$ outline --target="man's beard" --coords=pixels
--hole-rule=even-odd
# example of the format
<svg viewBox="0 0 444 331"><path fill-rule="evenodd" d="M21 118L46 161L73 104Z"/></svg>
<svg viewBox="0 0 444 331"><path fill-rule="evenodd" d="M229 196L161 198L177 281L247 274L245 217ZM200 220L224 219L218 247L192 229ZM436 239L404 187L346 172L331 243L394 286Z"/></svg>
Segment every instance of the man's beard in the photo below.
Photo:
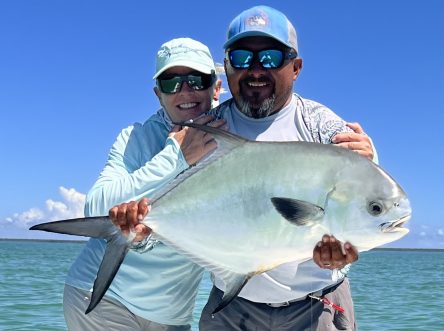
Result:
<svg viewBox="0 0 444 331"><path fill-rule="evenodd" d="M259 108L252 108L251 103L246 101L242 98L241 97L239 110L244 114L249 117L256 118L264 118L269 116L272 112L274 108L276 98L274 94L269 98L265 99L261 104Z"/></svg>

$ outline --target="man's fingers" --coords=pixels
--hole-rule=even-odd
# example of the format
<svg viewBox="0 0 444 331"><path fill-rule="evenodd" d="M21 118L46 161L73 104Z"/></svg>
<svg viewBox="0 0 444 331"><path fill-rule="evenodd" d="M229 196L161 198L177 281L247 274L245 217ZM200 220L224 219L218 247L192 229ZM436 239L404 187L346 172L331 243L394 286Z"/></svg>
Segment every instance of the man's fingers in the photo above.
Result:
<svg viewBox="0 0 444 331"><path fill-rule="evenodd" d="M346 123L346 126L353 130L355 133L360 134L364 134L364 132L362 128L359 123L355 122L356 123Z"/></svg>
<svg viewBox="0 0 444 331"><path fill-rule="evenodd" d="M324 268L324 266L321 260L321 249L323 244L322 241L319 241L315 247L313 251L313 260L319 267Z"/></svg>
<svg viewBox="0 0 444 331"><path fill-rule="evenodd" d="M330 240L330 236L326 235L324 235L322 239L322 245L320 249L320 260L322 264L323 267L327 267L327 268L331 267L331 262L332 258L331 249L329 244Z"/></svg>
<svg viewBox="0 0 444 331"><path fill-rule="evenodd" d="M349 264L354 262L358 260L359 256L359 254L357 250L354 246L347 242L347 243L344 244L344 248L346 255L346 263Z"/></svg>
<svg viewBox="0 0 444 331"><path fill-rule="evenodd" d="M366 140L366 136L360 134L349 132L347 133L340 133L336 135L332 138L332 142L336 144L343 142L360 142Z"/></svg>
<svg viewBox="0 0 444 331"><path fill-rule="evenodd" d="M333 262L337 261L341 261L340 264L342 264L342 260L344 259L344 255L342 251L341 243L333 236L331 236L330 239L331 254L332 260Z"/></svg>

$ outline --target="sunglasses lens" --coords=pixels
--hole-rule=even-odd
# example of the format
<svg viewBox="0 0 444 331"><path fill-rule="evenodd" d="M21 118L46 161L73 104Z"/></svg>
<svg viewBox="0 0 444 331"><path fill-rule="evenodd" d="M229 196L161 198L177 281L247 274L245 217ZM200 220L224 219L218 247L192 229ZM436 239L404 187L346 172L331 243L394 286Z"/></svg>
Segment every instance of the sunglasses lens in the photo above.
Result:
<svg viewBox="0 0 444 331"><path fill-rule="evenodd" d="M198 91L207 89L213 84L214 80L214 76L209 74L202 74L200 75L180 75L171 77L159 78L158 81L158 85L160 89L163 93L169 94L173 94L179 92L182 86L182 82L186 82L190 88Z"/></svg>
<svg viewBox="0 0 444 331"><path fill-rule="evenodd" d="M160 90L164 93L171 94L175 93L179 91L182 83L181 77L178 76L176 77L162 79L158 79L158 83Z"/></svg>
<svg viewBox="0 0 444 331"><path fill-rule="evenodd" d="M245 69L249 68L252 62L253 58L253 52L246 50L242 50L238 49L240 50L233 50L229 52L229 57L231 65L235 68L241 69Z"/></svg>
<svg viewBox="0 0 444 331"><path fill-rule="evenodd" d="M266 50L260 51L258 52L259 62L262 64L263 68L269 69L272 68L278 68L283 65L284 56L283 52L280 50L276 50L270 49L272 50Z"/></svg>
<svg viewBox="0 0 444 331"><path fill-rule="evenodd" d="M271 49L267 50L264 50L257 52L259 62L260 62L263 68L268 69L273 69L281 67L284 61L284 51L277 49ZM247 69L251 66L254 57L256 53L248 50L237 49L229 51L229 59L231 64L234 68L241 69Z"/></svg>
<svg viewBox="0 0 444 331"><path fill-rule="evenodd" d="M202 76L188 75L187 80L187 82L190 87L195 90L201 90L205 89L209 87L209 84L207 87L206 84L204 82L204 77Z"/></svg>

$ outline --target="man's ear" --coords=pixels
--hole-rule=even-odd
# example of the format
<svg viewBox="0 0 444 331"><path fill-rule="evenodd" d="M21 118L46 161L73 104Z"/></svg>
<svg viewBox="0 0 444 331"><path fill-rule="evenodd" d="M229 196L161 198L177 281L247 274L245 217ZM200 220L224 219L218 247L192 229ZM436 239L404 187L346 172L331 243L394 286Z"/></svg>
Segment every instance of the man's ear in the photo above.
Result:
<svg viewBox="0 0 444 331"><path fill-rule="evenodd" d="M294 75L293 80L295 81L299 75L302 69L302 65L303 61L302 58L296 58L298 59L294 59L293 65Z"/></svg>

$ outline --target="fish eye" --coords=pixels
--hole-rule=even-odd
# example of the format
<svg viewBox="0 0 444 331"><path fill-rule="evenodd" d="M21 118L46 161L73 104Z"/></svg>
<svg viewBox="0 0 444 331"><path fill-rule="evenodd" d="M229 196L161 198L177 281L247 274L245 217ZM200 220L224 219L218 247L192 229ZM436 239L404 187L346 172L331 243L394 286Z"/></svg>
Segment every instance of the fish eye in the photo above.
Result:
<svg viewBox="0 0 444 331"><path fill-rule="evenodd" d="M383 206L380 202L374 201L373 201L368 204L368 211L371 215L376 216L380 215L383 211L384 210Z"/></svg>

